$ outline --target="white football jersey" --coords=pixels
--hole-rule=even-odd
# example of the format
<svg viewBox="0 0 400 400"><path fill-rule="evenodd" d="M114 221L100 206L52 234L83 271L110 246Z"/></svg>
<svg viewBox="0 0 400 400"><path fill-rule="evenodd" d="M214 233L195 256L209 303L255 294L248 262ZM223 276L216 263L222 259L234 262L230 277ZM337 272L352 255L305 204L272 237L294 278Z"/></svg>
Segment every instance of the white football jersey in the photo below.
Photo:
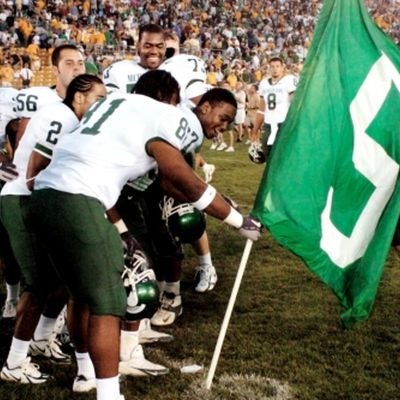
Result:
<svg viewBox="0 0 400 400"><path fill-rule="evenodd" d="M13 88L4 87L0 87L0 148L2 148L6 141L6 134L5 130L7 125L9 121L18 117L16 110L16 103L15 103L18 92L19 91Z"/></svg>
<svg viewBox="0 0 400 400"><path fill-rule="evenodd" d="M259 95L263 97L266 105L264 116L264 122L268 124L276 124L281 123L285 120L290 104L290 94L296 90L297 82L298 79L293 75L286 75L273 84L271 78L264 78L260 83L259 89L258 91Z"/></svg>
<svg viewBox="0 0 400 400"><path fill-rule="evenodd" d="M103 81L109 92L117 91L121 93L130 93L138 80L147 70L147 69L138 64L136 61L130 60L124 60L115 63L110 66L104 70L103 75Z"/></svg>
<svg viewBox="0 0 400 400"><path fill-rule="evenodd" d="M55 148L52 160L48 167L39 174L35 180L35 189L50 188L69 193L82 194L96 198L108 209L115 205L124 183L142 176L157 166L155 159L148 155L146 149L146 144L153 140L164 140L181 151L186 151L192 147L196 148L204 140L202 136L192 130L187 119L179 108L152 99L146 96L135 94L126 94L112 93L106 98L95 103L85 115L78 129L68 135L64 135Z"/></svg>
<svg viewBox="0 0 400 400"><path fill-rule="evenodd" d="M186 102L191 98L196 97L206 91L206 66L203 60L196 56L185 54L179 54L168 59L161 64L159 68L160 69L170 72L174 78L178 81L180 88L180 96L182 102Z"/></svg>
<svg viewBox="0 0 400 400"><path fill-rule="evenodd" d="M14 155L13 161L17 167L19 175L16 180L6 183L1 191L1 195L31 195L26 185L26 175L28 163L31 154L34 149L46 157L51 158L52 151L58 140L64 133L69 133L78 126L79 121L74 112L67 106L64 103L60 102L55 104L44 107L31 118L19 143L19 145Z"/></svg>
<svg viewBox="0 0 400 400"><path fill-rule="evenodd" d="M181 110L184 116L188 123L189 128L192 133L193 138L199 138L191 142L180 151L184 154L191 153L196 153L200 149L204 136L202 128L200 122L196 116L190 108L184 103L180 103L177 107ZM132 181L128 182L127 185L139 191L144 191L156 180L158 175L158 171L157 167L156 167L145 174Z"/></svg>
<svg viewBox="0 0 400 400"><path fill-rule="evenodd" d="M42 108L49 105L62 101L62 98L57 94L56 90L49 87L40 86L21 89L16 97L16 111L19 118L32 118L33 115Z"/></svg>

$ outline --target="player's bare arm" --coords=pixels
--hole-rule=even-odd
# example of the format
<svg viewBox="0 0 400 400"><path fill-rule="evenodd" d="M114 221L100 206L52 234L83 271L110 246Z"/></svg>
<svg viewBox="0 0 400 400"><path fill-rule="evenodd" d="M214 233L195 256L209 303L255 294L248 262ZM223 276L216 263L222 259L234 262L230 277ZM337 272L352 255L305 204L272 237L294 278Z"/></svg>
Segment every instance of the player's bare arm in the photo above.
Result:
<svg viewBox="0 0 400 400"><path fill-rule="evenodd" d="M159 140L155 140L147 143L147 151L157 162L164 187L168 193L174 196L179 196L178 200L194 203L200 199L209 186L196 175L184 159L179 150L164 141ZM211 203L203 210L207 213L219 219L224 220L229 214L231 206L217 193Z"/></svg>

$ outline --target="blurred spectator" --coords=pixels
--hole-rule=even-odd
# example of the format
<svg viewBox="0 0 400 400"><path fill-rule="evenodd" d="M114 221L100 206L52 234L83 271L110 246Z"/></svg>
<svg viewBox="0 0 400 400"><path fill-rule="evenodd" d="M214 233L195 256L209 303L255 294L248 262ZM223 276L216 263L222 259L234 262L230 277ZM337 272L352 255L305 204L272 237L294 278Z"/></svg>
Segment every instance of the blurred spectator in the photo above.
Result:
<svg viewBox="0 0 400 400"><path fill-rule="evenodd" d="M16 77L21 79L22 84L22 88L26 88L29 87L33 78L33 71L30 69L29 64L30 63L25 62L23 68L17 73Z"/></svg>
<svg viewBox="0 0 400 400"><path fill-rule="evenodd" d="M9 60L5 59L0 65L0 78L1 86L9 87L13 85L12 84L14 77L14 70L10 64Z"/></svg>
<svg viewBox="0 0 400 400"><path fill-rule="evenodd" d="M19 0L15 2L0 0L0 46L11 46L26 47L33 62L37 56L37 48L46 49L69 40L87 50L94 50L95 62L99 67L107 54L115 60L128 56L137 40L138 27L148 22L157 23L176 32L184 49L201 57L218 75L217 82L221 82L220 75L228 76L231 69L240 61L236 76L248 83L258 82L266 75L269 58L279 55L292 70L300 69L308 51L316 22L323 0L243 0L239 1L203 0L156 0L96 0L67 1L57 0ZM399 0L365 0L371 16L382 30L392 37L395 43L400 44L400 13Z"/></svg>

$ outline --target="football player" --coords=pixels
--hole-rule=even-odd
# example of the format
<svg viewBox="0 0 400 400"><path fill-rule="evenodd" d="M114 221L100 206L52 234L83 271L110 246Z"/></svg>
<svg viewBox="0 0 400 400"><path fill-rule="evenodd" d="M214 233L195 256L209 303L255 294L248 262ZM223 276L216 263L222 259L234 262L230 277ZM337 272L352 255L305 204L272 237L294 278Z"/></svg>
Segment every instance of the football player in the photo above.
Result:
<svg viewBox="0 0 400 400"><path fill-rule="evenodd" d="M177 108L142 95L129 95L111 94L104 100L96 104L85 117L79 128L66 137L56 146L51 164L36 177L34 191L32 195L32 219L53 259L58 272L65 280L71 293L87 305L89 312L88 335L90 339L90 352L95 367L97 383L97 398L114 400L123 398L120 393L118 374L119 361L120 319L126 312L126 295L121 278L123 259L123 251L117 231L104 217L104 212L115 204L125 182L141 176L157 167L163 187L181 201L190 202L197 208L234 226L247 238L257 240L260 234L260 224L250 217L245 217L227 203L212 186L205 184L188 165L181 154L181 150L190 147L194 138L184 114ZM236 110L236 103L230 92L218 91L204 96L197 107L196 115L202 115L200 123L206 136L213 137L233 120Z"/></svg>
<svg viewBox="0 0 400 400"><path fill-rule="evenodd" d="M49 142L57 143L59 132L66 128L64 120L58 121L59 115L53 115L52 110L48 109L48 99L56 100L54 107L60 106L61 97L48 88L38 88L37 95L30 92L19 99L16 108L24 122L26 134L21 135L18 142L25 143L15 149L14 160L20 172L19 176L15 181L7 183L2 190L0 213L0 217L7 230L15 255L24 275L27 286L21 297L14 335L7 360L0 374L2 379L25 383L44 383L48 378L47 374L42 374L31 362L27 355L29 350L34 355L45 357L57 362L70 363L70 357L62 352L57 341L51 335L58 314L65 304L67 297L64 290L56 291L48 298L43 298L45 293L36 288L37 273L34 267L43 259L48 264L45 256L37 251L38 247L30 233L29 224L26 219L29 206L30 192L25 183L25 173L29 156L37 133L44 134ZM78 72L84 72L82 65L83 57L81 53L75 46L63 45L53 51L54 68L57 76L57 82L56 89L65 96L65 85L69 83ZM35 340L29 343L33 335ZM43 97L38 93L46 93ZM63 116L68 117L64 110ZM44 285L49 282L44 280ZM44 305L46 306L41 316ZM77 120L75 116L73 121Z"/></svg>
<svg viewBox="0 0 400 400"><path fill-rule="evenodd" d="M6 130L10 135L11 141L15 136L18 129L18 124L17 115L15 109L15 99L18 92L15 88L2 87L0 90L0 178L0 187L5 182L15 179L18 175L15 165L10 161L12 158L12 149L7 139ZM14 318L16 314L16 307L19 296L19 291L20 271L12 252L9 242L7 234L0 222L0 247L1 257L3 261L3 272L6 284L6 299L1 311L1 318ZM9 124L12 119L14 122Z"/></svg>
<svg viewBox="0 0 400 400"><path fill-rule="evenodd" d="M122 93L130 93L138 80L143 73L150 69L157 69L164 59L166 49L163 34L163 28L155 24L148 24L141 27L139 31L139 35L137 47L137 52L140 58L139 62L132 60L125 60L114 63L103 72L103 80L109 91L118 91Z"/></svg>
<svg viewBox="0 0 400 400"><path fill-rule="evenodd" d="M83 54L75 45L69 44L64 44L55 48L51 56L52 68L53 73L56 79L56 83L55 87L32 87L20 90L16 97L16 102L15 106L17 115L20 119L20 124L16 141L16 147L25 130L30 118L39 110L46 105L61 102L64 98L66 93L66 89L73 78L85 72L85 67Z"/></svg>
<svg viewBox="0 0 400 400"><path fill-rule="evenodd" d="M140 58L139 62L131 60L126 60L114 63L103 72L103 79L109 92L131 93L138 80L146 71L158 68L164 59L165 53L164 30L157 24L146 24L140 28L137 51ZM141 344L152 342L166 342L173 339L172 335L152 330L148 316L151 307L147 307L146 311L135 316L131 315L121 324L121 344L120 355L121 359L120 372L126 375L136 376L161 375L168 372L168 368L148 361L145 357ZM121 236L128 250L131 246L130 242L136 243L130 231L137 233L137 224L132 225L127 223L128 229L122 219L130 220L135 208L131 203L135 200L125 194L133 189L125 188L122 192L116 208L109 212L109 219L119 227ZM122 214L123 219L117 214L116 209Z"/></svg>
<svg viewBox="0 0 400 400"><path fill-rule="evenodd" d="M174 78L178 81L180 88L180 95L182 107L195 107L198 103L202 96L208 89L206 82L206 66L203 60L196 56L188 54L180 54L179 39L176 34L170 31L165 31L164 36L166 41L167 53L167 60L158 68L170 72ZM192 243L199 260L199 265L196 269L195 280L196 285L195 290L200 293L214 289L217 282L217 275L215 267L213 266L207 233L204 231L200 238ZM203 169L206 183L210 183L216 166L206 163L199 151L200 147L196 149L195 160L195 164ZM167 275L164 280L169 281L169 291L173 291L178 297L180 294L179 285L180 275L178 265L174 265L178 270L169 277ZM161 304L160 312L152 318L152 322L156 325L165 325L165 313ZM175 278L178 278L175 282L170 280ZM168 322L175 322L170 318ZM162 288L166 283L161 283Z"/></svg>
<svg viewBox="0 0 400 400"><path fill-rule="evenodd" d="M65 86L72 78L73 71L63 65L64 60L59 57L69 50L78 51L74 45L59 46L53 53L52 58L53 68L58 78L55 90L47 87L34 87L18 91L11 88L1 88L0 113L0 140L2 149L5 143L7 124L9 132L14 131L9 136L9 141L10 145L7 148L9 157L13 157L11 156L23 134L29 120L35 112L45 105L62 101L62 97L65 93ZM10 251L6 251L7 257L10 261L11 265L5 264L5 274L7 286L7 296L2 315L7 318L14 317L16 312L16 305L19 295L19 268L15 263ZM6 247L7 238L6 241L2 247ZM73 62L69 59L65 63Z"/></svg>
<svg viewBox="0 0 400 400"><path fill-rule="evenodd" d="M270 69L270 77L263 79L260 83L258 92L261 97L259 110L257 111L255 123L252 132L252 143L249 149L250 158L257 163L264 162L270 151L278 133L279 128L286 118L292 96L296 89L298 78L285 72L285 66L282 59L278 57L272 57L269 63ZM260 146L259 142L259 131L262 124L264 124Z"/></svg>
<svg viewBox="0 0 400 400"><path fill-rule="evenodd" d="M44 107L32 117L16 151L14 159L20 173L17 179L5 185L0 195L0 217L6 228L16 257L22 269L27 286L21 297L13 339L7 360L0 373L0 377L5 380L35 384L44 382L50 377L42 372L29 361L28 350L32 356L41 356L60 363L70 363L70 357L62 352L56 339L51 333L55 319L39 315L47 299L46 295L54 289L59 281L52 273L53 269L32 232L27 217L28 213L30 192L27 187L25 176L30 176L46 166L53 147L64 133L74 129L85 111L95 100L106 95L106 89L99 78L89 75L80 75L70 84L65 101ZM66 301L66 296L60 296L57 288L57 296L50 296L52 302L51 307L61 309ZM29 158L35 146L39 158ZM40 316L42 323L41 329L35 328ZM38 264L42 270L38 274ZM44 154L44 161L40 161Z"/></svg>

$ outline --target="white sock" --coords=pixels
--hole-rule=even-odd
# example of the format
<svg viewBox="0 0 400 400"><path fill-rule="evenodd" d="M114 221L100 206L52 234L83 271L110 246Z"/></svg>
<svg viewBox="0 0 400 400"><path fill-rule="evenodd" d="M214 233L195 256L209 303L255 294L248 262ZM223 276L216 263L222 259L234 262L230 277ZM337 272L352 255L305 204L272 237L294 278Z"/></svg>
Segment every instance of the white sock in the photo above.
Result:
<svg viewBox="0 0 400 400"><path fill-rule="evenodd" d="M164 287L164 291L170 293L172 293L176 295L180 295L180 281L175 281L177 282L166 282Z"/></svg>
<svg viewBox="0 0 400 400"><path fill-rule="evenodd" d="M89 379L95 377L95 372L94 367L92 361L88 352L84 353L79 353L75 351L75 353L77 364L77 376L82 375Z"/></svg>
<svg viewBox="0 0 400 400"><path fill-rule="evenodd" d="M120 351L120 360L122 361L126 361L130 359L131 358L131 354L133 350L139 343L139 336L138 331L131 331L121 330Z"/></svg>
<svg viewBox="0 0 400 400"><path fill-rule="evenodd" d="M42 314L40 317L38 324L36 328L33 336L34 340L41 340L48 339L52 332L54 328L57 319L55 318L51 318L47 317Z"/></svg>
<svg viewBox="0 0 400 400"><path fill-rule="evenodd" d="M211 253L209 251L207 254L201 255L198 256L199 264L202 265L212 265Z"/></svg>
<svg viewBox="0 0 400 400"><path fill-rule="evenodd" d="M6 283L6 287L7 295L6 300L9 301L13 301L17 302L17 301L19 297L19 293L20 283L18 282L17 284L13 285L12 285Z"/></svg>
<svg viewBox="0 0 400 400"><path fill-rule="evenodd" d="M116 377L100 379L96 379L97 400L116 400L120 397L119 376L114 376Z"/></svg>
<svg viewBox="0 0 400 400"><path fill-rule="evenodd" d="M18 339L13 336L9 352L7 359L7 364L10 369L16 368L16 367L20 366L27 357L29 349L30 341L26 341Z"/></svg>
<svg viewBox="0 0 400 400"><path fill-rule="evenodd" d="M163 280L164 281L159 281L157 280L156 282L160 292L161 293L163 292L165 288L165 283L167 283Z"/></svg>

